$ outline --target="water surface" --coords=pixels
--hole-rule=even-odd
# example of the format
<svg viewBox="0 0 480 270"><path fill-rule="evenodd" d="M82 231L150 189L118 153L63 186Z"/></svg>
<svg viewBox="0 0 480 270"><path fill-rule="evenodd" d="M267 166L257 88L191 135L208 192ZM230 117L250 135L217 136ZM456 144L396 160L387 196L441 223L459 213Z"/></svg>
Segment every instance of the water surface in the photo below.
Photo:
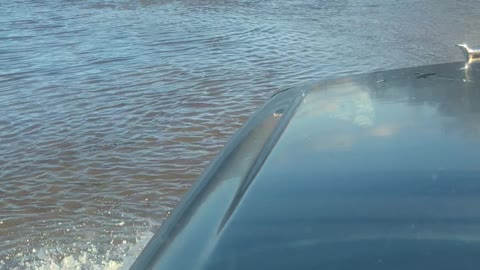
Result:
<svg viewBox="0 0 480 270"><path fill-rule="evenodd" d="M473 0L454 1L304 0L280 1L120 0L91 0L79 1L57 0L38 1L14 0L0 3L0 210L0 264L10 268L56 268L101 269L128 266L188 188L228 139L269 96L280 89L309 81L379 70L460 60L462 56L453 45L459 42L479 43L480 6Z"/></svg>

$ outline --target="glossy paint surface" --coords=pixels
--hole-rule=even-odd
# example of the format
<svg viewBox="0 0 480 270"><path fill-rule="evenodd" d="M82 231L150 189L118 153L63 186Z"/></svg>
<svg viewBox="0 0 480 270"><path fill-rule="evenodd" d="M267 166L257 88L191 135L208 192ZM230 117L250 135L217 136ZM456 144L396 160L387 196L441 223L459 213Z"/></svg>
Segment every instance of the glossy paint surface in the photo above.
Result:
<svg viewBox="0 0 480 270"><path fill-rule="evenodd" d="M168 257L157 254L170 267L182 268L188 265L208 269L347 269L476 269L480 244L480 142L479 138L480 100L477 68L462 69L462 63L440 65L375 73L322 82L311 86L281 136L247 188L236 195L241 197L228 214L204 216L204 220L227 220L208 238L196 234L184 239L185 233L199 224L187 221L176 233L169 236L172 240ZM212 214L220 206L232 204L230 200L207 206ZM203 195L215 196L230 191L217 189ZM197 245L199 241L205 241L202 249L187 249L192 244Z"/></svg>

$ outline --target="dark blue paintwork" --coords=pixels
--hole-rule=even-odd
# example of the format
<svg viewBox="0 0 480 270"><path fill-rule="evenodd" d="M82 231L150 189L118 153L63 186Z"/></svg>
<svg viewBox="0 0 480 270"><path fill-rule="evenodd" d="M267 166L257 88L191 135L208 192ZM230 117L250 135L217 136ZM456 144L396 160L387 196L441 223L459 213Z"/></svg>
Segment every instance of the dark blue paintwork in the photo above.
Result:
<svg viewBox="0 0 480 270"><path fill-rule="evenodd" d="M228 145L224 151L195 185L174 214L151 241L132 268L181 269L478 269L480 258L480 104L479 71L473 66L465 70L462 63L446 64L374 73L327 81L279 93L256 114Z"/></svg>

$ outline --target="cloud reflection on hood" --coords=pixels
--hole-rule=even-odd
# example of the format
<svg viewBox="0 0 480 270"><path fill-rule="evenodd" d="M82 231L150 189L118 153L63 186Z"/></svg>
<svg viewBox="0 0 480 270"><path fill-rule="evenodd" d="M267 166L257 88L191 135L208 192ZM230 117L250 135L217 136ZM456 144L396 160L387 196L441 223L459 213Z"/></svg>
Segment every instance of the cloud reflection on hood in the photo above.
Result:
<svg viewBox="0 0 480 270"><path fill-rule="evenodd" d="M374 125L374 110L372 101L367 91L351 81L348 81L332 87L327 86L324 91L313 91L305 99L303 109L299 112L302 117L312 117L327 116L331 118L350 122L360 127L368 127ZM308 103L314 103L316 106L309 106Z"/></svg>

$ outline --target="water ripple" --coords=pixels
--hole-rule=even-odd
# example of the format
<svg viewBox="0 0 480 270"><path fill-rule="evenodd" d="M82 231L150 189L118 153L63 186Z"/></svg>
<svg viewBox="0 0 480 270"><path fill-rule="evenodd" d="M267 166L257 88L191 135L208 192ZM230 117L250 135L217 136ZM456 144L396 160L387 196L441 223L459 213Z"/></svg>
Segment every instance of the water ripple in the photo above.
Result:
<svg viewBox="0 0 480 270"><path fill-rule="evenodd" d="M232 134L240 127L257 107L276 91L306 81L391 68L459 60L461 56L452 45L457 40L480 44L477 33L478 7L475 1L448 2L408 1L221 1L173 0L151 1L64 1L58 0L36 1L17 0L3 2L0 11L0 180L0 264L15 269L33 268L58 269L79 267L86 269L117 268L134 257L159 225L169 214L185 191Z"/></svg>

